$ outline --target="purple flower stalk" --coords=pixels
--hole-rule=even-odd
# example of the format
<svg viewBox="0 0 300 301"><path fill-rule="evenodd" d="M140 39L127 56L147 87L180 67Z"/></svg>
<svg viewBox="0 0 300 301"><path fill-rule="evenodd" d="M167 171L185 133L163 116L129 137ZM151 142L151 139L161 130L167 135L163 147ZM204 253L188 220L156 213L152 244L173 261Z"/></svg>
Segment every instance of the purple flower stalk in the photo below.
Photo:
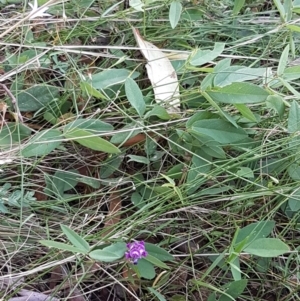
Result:
<svg viewBox="0 0 300 301"><path fill-rule="evenodd" d="M145 249L145 245L144 241L139 241L141 242L137 242L129 243L127 245L127 252L125 252L125 258L129 260L134 264L137 264L138 260L142 258L147 256L148 254Z"/></svg>

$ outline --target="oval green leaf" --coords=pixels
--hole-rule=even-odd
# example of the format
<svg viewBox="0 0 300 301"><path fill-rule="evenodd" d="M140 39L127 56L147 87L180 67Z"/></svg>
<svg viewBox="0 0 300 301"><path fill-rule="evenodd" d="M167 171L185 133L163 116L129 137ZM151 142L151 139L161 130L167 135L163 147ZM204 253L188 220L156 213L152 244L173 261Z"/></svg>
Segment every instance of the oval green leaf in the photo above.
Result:
<svg viewBox="0 0 300 301"><path fill-rule="evenodd" d="M289 247L283 242L279 239L273 238L263 238L255 240L254 240L251 244L246 247L243 251L248 253L254 255L262 257L276 257L290 251Z"/></svg>
<svg viewBox="0 0 300 301"><path fill-rule="evenodd" d="M194 66L198 66L203 65L215 59L216 58L223 52L225 45L224 43L215 43L214 49L210 51L211 50L199 50L191 56L190 64Z"/></svg>
<svg viewBox="0 0 300 301"><path fill-rule="evenodd" d="M87 93L87 94L96 98L101 99L107 100L106 96L104 96L101 92L97 90L89 83L85 82L81 82L80 85L80 87L82 91Z"/></svg>
<svg viewBox="0 0 300 301"><path fill-rule="evenodd" d="M24 125L20 123L13 123L9 122L1 129L0 134L0 146L11 146L14 144L20 143L20 141L26 138L31 135L32 130Z"/></svg>
<svg viewBox="0 0 300 301"><path fill-rule="evenodd" d="M146 116L145 114L144 118L148 118L152 116L156 116L161 119L166 120L170 120L171 118L171 117L168 113L164 107L157 105L155 106L154 106L152 110L146 113Z"/></svg>
<svg viewBox="0 0 300 301"><path fill-rule="evenodd" d="M97 260L98 261L108 262L112 262L121 258L124 257L126 250L126 244L124 243L117 243L103 249L98 249L93 251L89 253L89 256L93 259Z"/></svg>
<svg viewBox="0 0 300 301"><path fill-rule="evenodd" d="M167 301L162 294L161 295L158 291L151 287L147 287L147 288L149 291L150 292L154 295L156 296L159 301ZM172 299L169 300L175 301L175 300L177 301L184 300L186 299L175 299L173 295Z"/></svg>
<svg viewBox="0 0 300 301"><path fill-rule="evenodd" d="M278 76L282 76L287 65L288 61L289 52L290 48L290 45L288 44L283 51L280 58L277 70L277 74Z"/></svg>
<svg viewBox="0 0 300 301"><path fill-rule="evenodd" d="M155 272L154 266L143 258L141 259L140 259L135 267L138 271L140 276L146 279L148 279L150 280L154 278L156 273Z"/></svg>
<svg viewBox="0 0 300 301"><path fill-rule="evenodd" d="M68 227L64 225L61 224L61 228L63 232L67 237L72 244L79 249L87 253L89 251L90 247L88 243L74 231Z"/></svg>
<svg viewBox="0 0 300 301"><path fill-rule="evenodd" d="M136 110L140 117L142 117L143 116L146 109L145 101L144 100L143 95L139 87L136 83L132 78L127 78L125 82L125 92L128 100L134 109Z"/></svg>
<svg viewBox="0 0 300 301"><path fill-rule="evenodd" d="M258 239L267 237L271 233L275 226L275 222L273 221L258 221L260 222L253 223L246 226L239 230L235 243L237 244L241 242L246 239L247 239L247 243L251 243L253 241Z"/></svg>
<svg viewBox="0 0 300 301"><path fill-rule="evenodd" d="M148 254L144 259L149 262L156 266L161 268L164 269L170 269L166 264L158 259L152 255Z"/></svg>
<svg viewBox="0 0 300 301"><path fill-rule="evenodd" d="M145 247L147 252L154 257L155 257L161 261L171 261L174 259L172 255L171 255L165 250L153 244L149 243L145 243Z"/></svg>
<svg viewBox="0 0 300 301"><path fill-rule="evenodd" d="M200 120L193 123L192 127L192 131L199 135L203 135L208 136L212 138L216 141L222 144L228 144L237 142L246 139L248 136L244 129L235 127L230 123L226 121L219 119L209 119L205 120Z"/></svg>
<svg viewBox="0 0 300 301"><path fill-rule="evenodd" d="M49 240L40 240L39 242L43 245L49 247L51 247L59 249L66 251L69 251L75 253L84 253L83 250L80 249L73 246L62 243Z"/></svg>
<svg viewBox="0 0 300 301"><path fill-rule="evenodd" d="M62 140L61 133L59 130L53 129L49 129L51 130L43 130L38 133L29 140L23 150L21 150L21 155L25 157L42 156L48 155L50 153L61 144Z"/></svg>
<svg viewBox="0 0 300 301"><path fill-rule="evenodd" d="M126 69L109 69L98 73L97 73L93 75L92 76L91 84L93 88L100 89L104 89L117 84L123 83L130 75L131 78L135 78L140 74L137 72L133 72Z"/></svg>
<svg viewBox="0 0 300 301"><path fill-rule="evenodd" d="M150 160L147 157L135 155L130 155L126 156L130 158L129 159L127 162L136 162L146 164L150 164Z"/></svg>
<svg viewBox="0 0 300 301"><path fill-rule="evenodd" d="M120 150L115 146L111 143L99 137L93 135L91 132L79 129L73 129L69 131L64 133L63 135L67 138L71 139L88 148L98 151L100 151L108 153L120 153Z"/></svg>
<svg viewBox="0 0 300 301"><path fill-rule="evenodd" d="M219 102L232 104L251 103L257 103L265 101L269 95L267 91L260 87L256 85L249 83L233 83L221 88L216 87L206 93L215 101Z"/></svg>
<svg viewBox="0 0 300 301"><path fill-rule="evenodd" d="M214 78L214 86L223 87L231 84L235 82L242 82L250 80L254 80L265 75L266 73L266 68L253 68L241 66L230 66L218 72Z"/></svg>
<svg viewBox="0 0 300 301"><path fill-rule="evenodd" d="M97 119L87 119L79 118L67 124L64 128L64 132L66 132L72 129L77 129L88 130L89 132L98 133L109 132L114 130L114 127L110 124Z"/></svg>
<svg viewBox="0 0 300 301"><path fill-rule="evenodd" d="M78 171L74 169L69 169L71 170L57 170L54 175L53 177L53 181L52 186L56 187L60 187L60 189L56 189L62 193L69 190L74 188L78 183L78 178L80 175Z"/></svg>
<svg viewBox="0 0 300 301"><path fill-rule="evenodd" d="M20 92L17 96L17 100L18 106L21 112L33 112L45 107L46 106L55 98L59 97L59 90L57 87L49 85L34 85L28 89Z"/></svg>
<svg viewBox="0 0 300 301"><path fill-rule="evenodd" d="M169 20L172 28L174 29L177 25L180 19L181 14L182 10L182 6L180 2L175 0L171 4L169 12Z"/></svg>
<svg viewBox="0 0 300 301"><path fill-rule="evenodd" d="M233 298L231 299L227 296L223 294L220 298L219 301L229 301L237 298L242 294L245 289L247 285L248 281L247 279L242 279L230 283L229 285L227 284L226 294L231 296Z"/></svg>

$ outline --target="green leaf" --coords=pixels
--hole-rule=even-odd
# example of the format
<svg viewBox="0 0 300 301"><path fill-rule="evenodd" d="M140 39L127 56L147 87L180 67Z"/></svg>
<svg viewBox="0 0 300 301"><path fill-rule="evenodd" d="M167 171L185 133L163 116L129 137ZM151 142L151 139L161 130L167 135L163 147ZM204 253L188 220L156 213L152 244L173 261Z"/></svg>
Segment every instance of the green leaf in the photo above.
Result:
<svg viewBox="0 0 300 301"><path fill-rule="evenodd" d="M177 25L180 19L181 14L182 10L182 6L180 2L176 0L172 2L171 3L169 13L169 20L172 28L174 29Z"/></svg>
<svg viewBox="0 0 300 301"><path fill-rule="evenodd" d="M153 244L149 243L145 243L145 247L147 252L151 255L162 261L171 261L174 259L172 255L171 255L165 250Z"/></svg>
<svg viewBox="0 0 300 301"><path fill-rule="evenodd" d="M131 196L131 201L133 205L140 209L142 209L147 203L147 202L139 192L134 192Z"/></svg>
<svg viewBox="0 0 300 301"><path fill-rule="evenodd" d="M49 240L40 240L39 242L43 245L49 247L51 247L59 249L66 251L69 251L75 253L82 253L84 254L83 250L70 245L69 245L62 243Z"/></svg>
<svg viewBox="0 0 300 301"><path fill-rule="evenodd" d="M143 12L145 10L143 9L144 3L140 0L129 0L129 3L130 7L131 7L136 10L139 11Z"/></svg>
<svg viewBox="0 0 300 301"><path fill-rule="evenodd" d="M245 289L247 285L248 281L247 279L240 279L242 280L235 281L230 283L225 291L227 295L231 296L234 300L235 299L241 295ZM223 294L219 299L219 301L232 301L232 299L227 296Z"/></svg>
<svg viewBox="0 0 300 301"><path fill-rule="evenodd" d="M233 14L236 15L238 14L244 5L245 1L246 0L235 0L234 3Z"/></svg>
<svg viewBox="0 0 300 301"><path fill-rule="evenodd" d="M11 146L15 144L18 144L24 139L31 135L32 130L24 125L20 123L15 123L7 122L0 131L0 147L5 146Z"/></svg>
<svg viewBox="0 0 300 301"><path fill-rule="evenodd" d="M104 162L102 163L101 168L99 174L101 179L105 179L111 176L114 172L118 170L124 158L123 156L117 155L113 155L113 156Z"/></svg>
<svg viewBox="0 0 300 301"><path fill-rule="evenodd" d="M101 185L100 186L100 181L97 179L92 178L88 177L79 177L77 178L78 182L89 185L91 187L95 189L99 189Z"/></svg>
<svg viewBox="0 0 300 301"><path fill-rule="evenodd" d="M283 21L287 21L285 15L286 13L284 7L281 2L281 0L274 0L274 4L275 4L279 12L280 16L282 20Z"/></svg>
<svg viewBox="0 0 300 301"><path fill-rule="evenodd" d="M229 58L224 58L226 59L221 59L223 60L218 61L213 70L213 72L217 74L218 73L222 71L227 69L231 64L231 59Z"/></svg>
<svg viewBox="0 0 300 301"><path fill-rule="evenodd" d="M154 266L148 261L146 261L143 257L142 259L138 260L138 262L136 266L135 266L138 271L140 276L146 279L150 280L154 278L156 273L155 272Z"/></svg>
<svg viewBox="0 0 300 301"><path fill-rule="evenodd" d="M300 131L300 108L297 101L294 100L291 105L290 110L289 108L288 125L288 129L289 133L295 133L299 131Z"/></svg>
<svg viewBox="0 0 300 301"><path fill-rule="evenodd" d="M233 187L231 186L223 186L225 187L215 188L209 188L203 189L198 193L194 196L200 197L201 196L211 195L215 195L222 194L229 191L233 189Z"/></svg>
<svg viewBox="0 0 300 301"><path fill-rule="evenodd" d="M67 237L72 244L77 248L82 250L82 251L86 253L89 251L90 247L88 243L74 231L68 227L62 224L60 225L63 232Z"/></svg>
<svg viewBox="0 0 300 301"><path fill-rule="evenodd" d="M121 258L124 257L124 254L116 254L103 250L96 250L91 252L90 251L89 256L93 259L94 259L98 261L108 262L112 262Z"/></svg>
<svg viewBox="0 0 300 301"><path fill-rule="evenodd" d="M98 99L107 100L107 97L105 96L100 92L93 87L90 83L86 82L81 82L80 85L81 90L86 93L90 96L92 96Z"/></svg>
<svg viewBox="0 0 300 301"><path fill-rule="evenodd" d="M214 119L218 118L218 115L207 111L201 111L196 113L191 117L190 117L186 123L186 127L189 128L191 128L194 122L201 120L210 119Z"/></svg>
<svg viewBox="0 0 300 301"><path fill-rule="evenodd" d="M138 72L132 72L126 69L109 69L92 75L91 84L95 89L104 89L114 85L122 83L129 77L133 78L133 79L137 77L139 74Z"/></svg>
<svg viewBox="0 0 300 301"><path fill-rule="evenodd" d="M271 258L266 258L260 257L260 259L259 257L257 261L256 259L255 269L260 273L267 273L270 268L271 262L273 262Z"/></svg>
<svg viewBox="0 0 300 301"><path fill-rule="evenodd" d="M75 128L70 131L66 132L63 134L65 137L73 140L84 146L97 151L101 151L107 153L119 153L120 151L118 148L111 143L99 137L95 136L91 132Z"/></svg>
<svg viewBox="0 0 300 301"><path fill-rule="evenodd" d="M136 110L140 117L142 117L143 116L146 109L146 107L142 92L141 91L136 83L133 79L129 78L127 78L125 82L125 92L128 100L132 106Z"/></svg>
<svg viewBox="0 0 300 301"><path fill-rule="evenodd" d="M213 100L218 102L234 104L249 103L257 103L262 102L266 100L269 94L266 90L256 85L249 83L233 83L229 85L221 88L215 88L206 92Z"/></svg>
<svg viewBox="0 0 300 301"><path fill-rule="evenodd" d="M285 69L283 74L282 77L284 80L289 81L295 80L300 78L300 65L296 66L289 67Z"/></svg>
<svg viewBox="0 0 300 301"><path fill-rule="evenodd" d="M98 261L108 262L112 262L119 259L123 258L125 254L126 250L126 244L124 243L119 242L119 243L112 244L111 246L99 250L99 249L90 252L89 255L92 259L94 259Z"/></svg>
<svg viewBox="0 0 300 301"><path fill-rule="evenodd" d="M201 147L201 151L196 151L194 155L192 157L192 163L188 171L186 183L187 183L187 194L190 195L199 189L199 178L203 177L204 175L208 174L211 168L211 163L212 159L210 155L203 153L203 147Z"/></svg>
<svg viewBox="0 0 300 301"><path fill-rule="evenodd" d="M168 113L164 107L157 105L155 106L154 106L152 110L146 113L144 117L145 119L150 117L152 116L156 116L163 120L170 120L171 118L171 117Z"/></svg>
<svg viewBox="0 0 300 301"><path fill-rule="evenodd" d="M64 132L66 132L72 129L79 129L86 130L93 133L97 134L98 133L108 133L114 130L114 127L110 124L97 119L87 119L79 118L69 123L64 127Z"/></svg>
<svg viewBox="0 0 300 301"><path fill-rule="evenodd" d="M39 85L39 84L33 86L26 90L20 92L16 97L19 109L22 112L34 112L40 109L45 107L50 104L50 102L59 97L59 91L58 87L53 86L49 85L43 85L45 84Z"/></svg>
<svg viewBox="0 0 300 301"><path fill-rule="evenodd" d="M214 49L212 51L208 50L197 50L197 52L193 54L191 58L190 63L193 66L198 66L203 65L215 59L216 58L223 52L225 45L224 43L215 43Z"/></svg>
<svg viewBox="0 0 300 301"><path fill-rule="evenodd" d="M144 259L149 262L156 266L161 268L164 269L170 269L166 264L158 259L152 255L148 254Z"/></svg>
<svg viewBox="0 0 300 301"><path fill-rule="evenodd" d="M291 21L292 14L292 10L295 4L294 5L294 0L285 0L283 3L284 8L285 12L286 21L288 22Z"/></svg>
<svg viewBox="0 0 300 301"><path fill-rule="evenodd" d="M226 121L219 119L210 119L206 120L201 120L193 123L192 128L192 132L198 133L200 135L205 135L210 137L216 141L222 144L228 144L237 142L246 139L249 135L241 128L236 128L230 123Z"/></svg>
<svg viewBox="0 0 300 301"><path fill-rule="evenodd" d="M124 126L119 133L114 134L111 139L110 142L114 144L122 144L132 137L136 136L137 134L141 133L142 130L140 129L135 129L136 122L135 124L135 121ZM127 131L124 131L125 130Z"/></svg>
<svg viewBox="0 0 300 301"><path fill-rule="evenodd" d="M0 213L7 214L5 213L9 213L9 211L6 206L2 203L0 201Z"/></svg>
<svg viewBox="0 0 300 301"><path fill-rule="evenodd" d="M238 176L252 179L254 178L254 174L252 170L253 169L251 169L247 167L239 167L239 171L238 169L237 174Z"/></svg>
<svg viewBox="0 0 300 301"><path fill-rule="evenodd" d="M257 122L257 120L255 116L252 112L247 105L243 104L236 104L234 105L242 115L244 117L253 122Z"/></svg>
<svg viewBox="0 0 300 301"><path fill-rule="evenodd" d="M285 26L292 31L296 32L300 32L300 26L294 25L295 24L290 24ZM299 10L298 14L300 12Z"/></svg>
<svg viewBox="0 0 300 301"><path fill-rule="evenodd" d="M73 169L73 170L57 170L52 178L51 186L52 190L53 193L60 197L63 197L64 192L74 188L78 183L77 179L79 175L79 173L77 170Z"/></svg>
<svg viewBox="0 0 300 301"><path fill-rule="evenodd" d="M235 121L234 118L225 111L213 100L209 94L204 91L202 91L202 94L214 109L216 109L220 115L221 116L222 116L234 126L237 128L238 128L238 126Z"/></svg>
<svg viewBox="0 0 300 301"><path fill-rule="evenodd" d="M45 120L53 125L55 125L57 122L57 117L56 117L51 113L47 111L46 111L43 116L43 117Z"/></svg>
<svg viewBox="0 0 300 301"><path fill-rule="evenodd" d="M131 159L126 162L133 162L131 161L145 164L150 164L150 160L147 158L143 156L132 155L128 155L126 156L130 158Z"/></svg>
<svg viewBox="0 0 300 301"><path fill-rule="evenodd" d="M260 238L262 239L257 239L255 240L243 250L246 252L250 254L262 257L276 257L290 251L289 247L283 242L279 239L273 238Z"/></svg>
<svg viewBox="0 0 300 301"><path fill-rule="evenodd" d="M39 132L28 141L26 145L21 151L21 155L25 157L44 156L49 154L50 153L62 143L61 131L55 129L51 129L49 130L42 130Z"/></svg>
<svg viewBox="0 0 300 301"><path fill-rule="evenodd" d="M278 76L282 76L286 67L286 66L288 62L288 57L290 48L289 44L288 44L283 51L281 55L277 69L277 74Z"/></svg>
<svg viewBox="0 0 300 301"><path fill-rule="evenodd" d="M182 178L183 172L185 165L183 163L179 163L179 164L174 165L167 171L166 175L170 177L172 179L176 179L178 180Z"/></svg>
<svg viewBox="0 0 300 301"><path fill-rule="evenodd" d="M295 212L298 212L300 209L300 188L298 188L292 192L290 198L288 200L288 204L291 210Z"/></svg>
<svg viewBox="0 0 300 301"><path fill-rule="evenodd" d="M288 175L295 181L300 181L300 166L296 164L292 164L288 167L287 172L288 170Z"/></svg>
<svg viewBox="0 0 300 301"><path fill-rule="evenodd" d="M241 277L242 273L240 267L240 260L238 256L235 256L235 258L229 262L230 267L232 275L234 280L237 281L241 280Z"/></svg>
<svg viewBox="0 0 300 301"><path fill-rule="evenodd" d="M239 230L235 243L236 244L240 243L241 242L246 239L247 239L247 243L250 243L258 239L267 237L271 233L275 226L275 222L273 221L261 221L254 223L250 224Z"/></svg>
<svg viewBox="0 0 300 301"><path fill-rule="evenodd" d="M270 95L267 97L266 104L267 108L270 108L275 110L278 114L280 118L282 118L284 114L285 110L285 105L283 99L280 95Z"/></svg>
<svg viewBox="0 0 300 301"><path fill-rule="evenodd" d="M151 293L157 297L159 301L167 301L162 294L161 295L158 291L151 287L147 287L147 288L149 291ZM172 301L175 301L173 298Z"/></svg>
<svg viewBox="0 0 300 301"><path fill-rule="evenodd" d="M263 76L266 74L266 68L252 68L241 66L230 66L226 68L225 68L218 72L214 78L214 86L223 87L231 84L235 82L243 82L249 80L254 80Z"/></svg>
<svg viewBox="0 0 300 301"><path fill-rule="evenodd" d="M201 82L200 88L203 92L204 91L208 89L211 89L212 88L214 79L216 75L215 72L214 73L210 73L207 75L205 77Z"/></svg>

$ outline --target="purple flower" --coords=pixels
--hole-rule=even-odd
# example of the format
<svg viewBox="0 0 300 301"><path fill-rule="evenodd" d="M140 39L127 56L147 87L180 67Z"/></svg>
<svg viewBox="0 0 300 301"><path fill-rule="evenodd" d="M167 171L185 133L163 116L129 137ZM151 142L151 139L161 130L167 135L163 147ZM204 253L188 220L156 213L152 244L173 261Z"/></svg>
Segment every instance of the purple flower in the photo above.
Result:
<svg viewBox="0 0 300 301"><path fill-rule="evenodd" d="M134 264L137 264L138 260L142 258L147 256L148 254L145 249L145 245L144 241L139 241L141 242L137 242L129 243L127 245L127 252L125 252L125 258L129 260Z"/></svg>

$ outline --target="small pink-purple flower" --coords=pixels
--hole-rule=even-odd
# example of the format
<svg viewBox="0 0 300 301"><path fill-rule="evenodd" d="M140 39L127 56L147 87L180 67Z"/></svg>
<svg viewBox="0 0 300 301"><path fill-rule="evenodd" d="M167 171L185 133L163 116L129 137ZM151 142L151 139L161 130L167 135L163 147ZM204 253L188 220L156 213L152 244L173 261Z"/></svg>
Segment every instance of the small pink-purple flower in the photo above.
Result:
<svg viewBox="0 0 300 301"><path fill-rule="evenodd" d="M129 260L134 264L137 264L138 260L142 258L147 256L148 254L145 249L145 245L144 241L139 241L141 242L136 242L128 243L127 246L127 250L125 253L125 258Z"/></svg>

